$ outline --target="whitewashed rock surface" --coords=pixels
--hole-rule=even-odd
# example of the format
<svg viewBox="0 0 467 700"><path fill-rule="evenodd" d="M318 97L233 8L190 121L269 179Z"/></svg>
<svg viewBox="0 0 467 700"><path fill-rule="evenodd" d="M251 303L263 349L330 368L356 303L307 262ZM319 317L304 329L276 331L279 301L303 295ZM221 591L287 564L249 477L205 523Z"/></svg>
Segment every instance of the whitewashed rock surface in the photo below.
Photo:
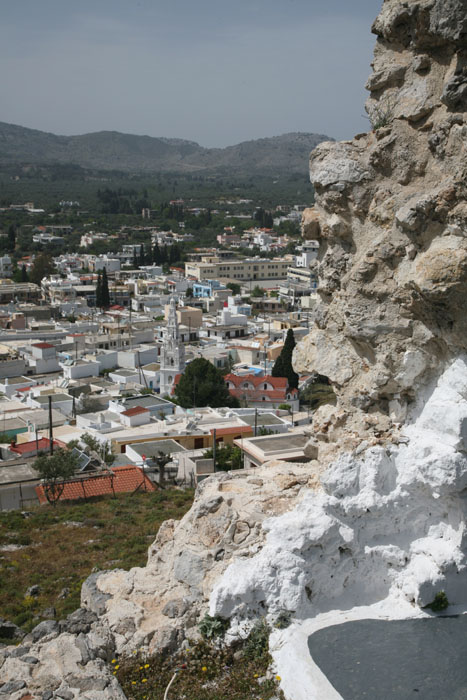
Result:
<svg viewBox="0 0 467 700"><path fill-rule="evenodd" d="M343 144L322 144L311 154L310 175L316 191L316 207L303 215L304 236L320 240L317 268L321 301L314 330L294 351L295 369L327 375L336 390L337 405L318 408L308 448L311 463L300 465L269 464L252 472L215 475L200 485L193 508L180 522L166 521L150 549L147 567L91 575L82 590L82 608L64 623L43 622L17 648L0 649L0 698L116 700L124 697L108 665L113 655L141 647L149 653L162 648L175 648L187 637L196 637L198 620L206 611L231 617L233 635L259 615L274 622L278 616L291 615L291 627L273 633L274 657L288 700L310 700L337 697L307 655L306 636L321 626L359 617L404 617L427 614L421 609L444 589L454 611L465 611L467 603L466 532L467 455L467 148L467 0L386 0L373 28L377 39L367 107L375 129Z"/></svg>

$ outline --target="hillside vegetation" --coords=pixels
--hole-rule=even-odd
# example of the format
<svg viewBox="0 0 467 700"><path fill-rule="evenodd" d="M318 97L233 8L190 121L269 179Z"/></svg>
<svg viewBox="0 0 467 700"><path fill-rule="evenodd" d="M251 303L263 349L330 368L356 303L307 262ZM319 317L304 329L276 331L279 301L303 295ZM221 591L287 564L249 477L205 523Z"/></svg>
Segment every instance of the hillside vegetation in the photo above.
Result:
<svg viewBox="0 0 467 700"><path fill-rule="evenodd" d="M80 606L80 591L83 581L92 571L117 568L127 569L145 565L147 550L163 521L170 518L180 519L192 504L193 491L167 490L152 493L128 494L76 503L59 503L56 507L46 506L38 507L27 513L15 511L0 513L0 616L13 622L27 632L45 617L54 617L49 608L55 608L57 621ZM39 585L38 595L27 595L28 588Z"/></svg>
<svg viewBox="0 0 467 700"><path fill-rule="evenodd" d="M62 136L0 122L0 165L16 163L39 164L70 164L88 168L107 170L186 173L234 171L239 174L250 174L252 170L258 173L306 173L308 168L308 155L320 142L333 139L321 134L307 133L290 133L279 136L248 141L225 148L205 148L192 141L125 134L112 131L105 131L74 136Z"/></svg>

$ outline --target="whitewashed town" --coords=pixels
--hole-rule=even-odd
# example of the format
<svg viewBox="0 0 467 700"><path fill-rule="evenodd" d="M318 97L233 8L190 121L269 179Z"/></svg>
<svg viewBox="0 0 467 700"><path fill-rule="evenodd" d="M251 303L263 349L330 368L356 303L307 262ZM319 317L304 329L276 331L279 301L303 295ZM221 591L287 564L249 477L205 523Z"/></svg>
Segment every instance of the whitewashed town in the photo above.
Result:
<svg viewBox="0 0 467 700"><path fill-rule="evenodd" d="M86 249L97 240L105 242L109 234L90 231L81 236L79 252L49 256L41 283L12 280L12 259L7 253L1 258L0 303L0 432L2 437L0 509L25 508L48 497L33 466L36 456L72 447L76 469L56 497L65 500L106 493L120 481L123 489L153 489L159 483L192 487L218 469L251 468L273 459L300 461L305 455L314 377L294 373L290 358L295 344L308 334L318 293L313 265L319 244L308 236L294 246L295 254L285 252L293 239L270 228L252 227L238 233L229 225L217 237L218 247L191 248L183 265L155 264L159 251L193 241L193 234L159 230L147 224L152 212L142 209L143 226L134 228L145 236L146 243L123 244L117 253L91 254ZM35 243L61 245L71 233L72 226L36 226ZM314 209L295 205L285 217L280 206L275 223L305 219L310 230L315 223ZM26 281L47 255L41 252L22 257L16 265ZM212 368L213 380L221 384L219 398L204 390L207 367ZM45 212L29 203L22 209L32 215Z"/></svg>

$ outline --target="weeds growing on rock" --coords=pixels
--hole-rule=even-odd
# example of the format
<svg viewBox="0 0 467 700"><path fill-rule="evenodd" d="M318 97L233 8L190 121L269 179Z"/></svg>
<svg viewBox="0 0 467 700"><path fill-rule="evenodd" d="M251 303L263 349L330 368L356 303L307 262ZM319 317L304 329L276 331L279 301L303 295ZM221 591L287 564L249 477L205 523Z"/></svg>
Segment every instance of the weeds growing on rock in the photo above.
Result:
<svg viewBox="0 0 467 700"><path fill-rule="evenodd" d="M205 615L198 625L199 633L206 639L214 639L212 638L223 636L230 625L229 620L219 616L212 617L206 613Z"/></svg>
<svg viewBox="0 0 467 700"><path fill-rule="evenodd" d="M241 642L230 647L215 645L205 639L174 655L158 655L148 658L138 655L123 659L114 660L114 672L129 700L163 700L166 689L175 674L168 696L168 700L258 700L267 700L284 697L278 686L278 679L270 670L271 658L267 649L262 642L253 644L254 654L247 653L247 642ZM263 624L257 627L256 637L267 641L269 630L266 624L267 636Z"/></svg>
<svg viewBox="0 0 467 700"><path fill-rule="evenodd" d="M439 591L435 596L434 600L429 604L424 607L430 609L434 612L439 612L445 610L449 606L449 602L446 593L443 591Z"/></svg>
<svg viewBox="0 0 467 700"><path fill-rule="evenodd" d="M394 119L394 102L388 98L382 98L377 104L373 104L368 110L368 118L372 127L373 131L375 131L391 124Z"/></svg>

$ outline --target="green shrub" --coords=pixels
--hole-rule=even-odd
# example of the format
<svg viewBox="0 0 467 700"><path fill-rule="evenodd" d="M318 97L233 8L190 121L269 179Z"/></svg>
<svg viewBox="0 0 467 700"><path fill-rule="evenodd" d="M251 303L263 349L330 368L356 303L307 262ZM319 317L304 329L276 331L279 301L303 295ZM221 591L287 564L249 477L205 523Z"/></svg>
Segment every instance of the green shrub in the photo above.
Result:
<svg viewBox="0 0 467 700"><path fill-rule="evenodd" d="M445 610L449 606L449 602L446 593L443 591L439 591L435 596L434 600L429 604L424 607L430 609L434 612L439 612Z"/></svg>
<svg viewBox="0 0 467 700"><path fill-rule="evenodd" d="M249 659L257 659L262 657L269 652L269 645L270 627L263 618L256 621L245 642L243 649L245 657Z"/></svg>
<svg viewBox="0 0 467 700"><path fill-rule="evenodd" d="M212 617L206 613L204 617L201 621L198 626L199 631L204 639L212 639L219 636L223 636L230 625L230 621L220 616Z"/></svg>
<svg viewBox="0 0 467 700"><path fill-rule="evenodd" d="M291 622L292 612L284 610L280 612L276 619L274 623L274 627L278 629L284 629L290 626Z"/></svg>

